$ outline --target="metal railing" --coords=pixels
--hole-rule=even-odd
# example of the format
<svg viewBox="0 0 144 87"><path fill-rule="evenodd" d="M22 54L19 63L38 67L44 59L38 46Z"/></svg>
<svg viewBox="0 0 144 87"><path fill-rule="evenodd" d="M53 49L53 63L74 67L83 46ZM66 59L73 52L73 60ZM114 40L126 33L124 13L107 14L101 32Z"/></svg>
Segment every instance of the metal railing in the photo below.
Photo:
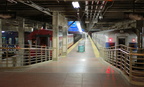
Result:
<svg viewBox="0 0 144 87"><path fill-rule="evenodd" d="M51 48L46 47L48 46L36 46L36 45L34 46L33 44L32 48L26 48L10 47L0 47L0 51L1 49L0 54L1 54L0 59L0 68L4 68L15 67L21 67L34 64L38 63L52 60L52 53L53 49Z"/></svg>
<svg viewBox="0 0 144 87"><path fill-rule="evenodd" d="M102 56L104 60L116 67L120 69L123 73L123 74L129 82L135 85L144 85L144 49L140 49L128 47L123 45L119 45L119 46L107 48L101 48L100 51L101 58Z"/></svg>

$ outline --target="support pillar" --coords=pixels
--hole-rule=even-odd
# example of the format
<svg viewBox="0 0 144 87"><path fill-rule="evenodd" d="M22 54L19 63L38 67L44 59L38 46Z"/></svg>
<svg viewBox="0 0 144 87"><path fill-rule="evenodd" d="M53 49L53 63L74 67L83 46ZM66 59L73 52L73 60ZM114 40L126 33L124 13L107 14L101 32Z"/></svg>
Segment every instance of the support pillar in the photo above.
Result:
<svg viewBox="0 0 144 87"><path fill-rule="evenodd" d="M0 19L0 34L1 32L0 37L0 47L2 47L2 31L1 33L2 29L2 19ZM0 64L2 60L2 49L0 49ZM0 65L1 67L1 63Z"/></svg>
<svg viewBox="0 0 144 87"><path fill-rule="evenodd" d="M68 47L67 42L68 44L67 38L68 40L67 35L68 30L67 21L66 19L63 15L62 19L63 17L63 43L62 52L62 56L67 56L67 51Z"/></svg>
<svg viewBox="0 0 144 87"><path fill-rule="evenodd" d="M136 29L137 27L137 31L138 41L137 39L138 45L137 43L138 47L138 48L142 48L143 46L142 47L143 44L142 38L143 39L142 33L143 34L142 30L143 32L142 28L143 30L144 21L142 20L138 20L137 22Z"/></svg>
<svg viewBox="0 0 144 87"><path fill-rule="evenodd" d="M21 18L20 19L19 23L18 36L18 44L20 48L24 48L24 29L25 19ZM17 65L15 66L23 66L24 52L24 51L25 50L21 49L19 51L19 57L17 57Z"/></svg>
<svg viewBox="0 0 144 87"><path fill-rule="evenodd" d="M53 27L53 36L52 40L54 41L52 41L53 51L52 60L55 61L57 61L59 57L59 13L57 12L53 12L53 17L52 21Z"/></svg>
<svg viewBox="0 0 144 87"><path fill-rule="evenodd" d="M143 34L144 32L141 31L143 31L144 21L143 20L139 20L138 22L137 20L137 26L136 24L137 31L137 35L138 39L137 44L138 42L138 48L139 48L141 49L136 52L140 53L143 53L143 50L140 48L143 48ZM144 62L144 60L137 60L137 62L141 62L139 63ZM143 56L137 56L137 58L144 58ZM139 64L136 66L144 66L144 65L139 65Z"/></svg>

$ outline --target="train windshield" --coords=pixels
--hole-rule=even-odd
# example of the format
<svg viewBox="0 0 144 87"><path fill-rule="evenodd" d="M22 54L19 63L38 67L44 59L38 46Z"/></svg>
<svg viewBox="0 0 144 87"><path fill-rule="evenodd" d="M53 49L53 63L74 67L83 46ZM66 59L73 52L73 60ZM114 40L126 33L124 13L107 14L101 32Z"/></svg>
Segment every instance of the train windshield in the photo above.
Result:
<svg viewBox="0 0 144 87"><path fill-rule="evenodd" d="M118 38L118 45L121 44L125 45L125 38Z"/></svg>

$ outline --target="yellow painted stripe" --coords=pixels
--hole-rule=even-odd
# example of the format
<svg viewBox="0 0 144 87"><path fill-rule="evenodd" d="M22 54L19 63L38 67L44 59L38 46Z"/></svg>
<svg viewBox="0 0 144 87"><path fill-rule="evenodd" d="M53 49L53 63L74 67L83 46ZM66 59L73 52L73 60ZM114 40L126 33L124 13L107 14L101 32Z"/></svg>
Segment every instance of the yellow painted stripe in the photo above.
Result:
<svg viewBox="0 0 144 87"><path fill-rule="evenodd" d="M70 53L74 47L76 47L79 42L79 41L83 40L81 38L80 40L75 43L75 44L68 49L67 53Z"/></svg>
<svg viewBox="0 0 144 87"><path fill-rule="evenodd" d="M93 50L96 57L100 57L99 54L99 52L97 48L91 38L90 36L89 39L90 39Z"/></svg>

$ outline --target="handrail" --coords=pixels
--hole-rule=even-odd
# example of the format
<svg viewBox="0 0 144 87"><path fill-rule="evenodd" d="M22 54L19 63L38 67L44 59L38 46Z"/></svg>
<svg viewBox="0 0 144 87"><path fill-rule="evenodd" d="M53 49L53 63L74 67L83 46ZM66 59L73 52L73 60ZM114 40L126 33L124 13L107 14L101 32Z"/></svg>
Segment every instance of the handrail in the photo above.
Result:
<svg viewBox="0 0 144 87"><path fill-rule="evenodd" d="M144 87L144 53L142 53L144 49L140 49L136 48L128 47L124 45L117 45L119 46L115 46L107 48L100 48L100 54L104 60L118 68L122 71L125 76L129 81L131 83L137 85L143 85Z"/></svg>
<svg viewBox="0 0 144 87"><path fill-rule="evenodd" d="M1 52L0 53L3 56L0 56L0 68L9 68L22 67L38 63L52 60L52 53L54 49L55 48L49 48L46 46L34 46L36 47L28 48L12 47L0 47Z"/></svg>

